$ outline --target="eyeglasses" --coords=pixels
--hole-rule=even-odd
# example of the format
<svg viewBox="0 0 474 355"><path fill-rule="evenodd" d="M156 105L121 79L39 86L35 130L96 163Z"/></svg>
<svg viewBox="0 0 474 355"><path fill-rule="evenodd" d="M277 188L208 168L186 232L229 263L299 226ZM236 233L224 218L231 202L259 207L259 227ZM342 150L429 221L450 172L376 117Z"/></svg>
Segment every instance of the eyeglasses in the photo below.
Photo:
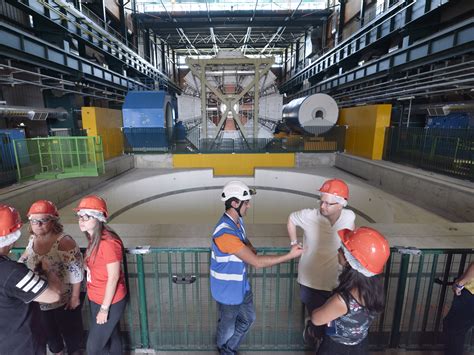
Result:
<svg viewBox="0 0 474 355"><path fill-rule="evenodd" d="M329 207L331 207L338 204L337 202L335 203L330 203L326 201L320 201L320 206L324 205L325 204Z"/></svg>
<svg viewBox="0 0 474 355"><path fill-rule="evenodd" d="M33 225L42 225L47 223L51 221L53 219L51 218L34 219L33 218L28 221Z"/></svg>
<svg viewBox="0 0 474 355"><path fill-rule="evenodd" d="M83 215L77 215L78 220L81 221L88 221L94 218L95 217L85 214Z"/></svg>

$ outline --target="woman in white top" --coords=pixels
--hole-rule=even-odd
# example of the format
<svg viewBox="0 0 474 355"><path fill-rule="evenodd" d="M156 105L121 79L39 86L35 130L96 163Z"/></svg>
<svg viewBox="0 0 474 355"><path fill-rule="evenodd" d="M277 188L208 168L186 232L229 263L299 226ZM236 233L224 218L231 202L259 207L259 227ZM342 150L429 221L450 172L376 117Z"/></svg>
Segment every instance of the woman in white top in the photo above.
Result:
<svg viewBox="0 0 474 355"><path fill-rule="evenodd" d="M19 261L24 263L32 270L40 274L47 271L52 272L60 279L62 288L60 300L52 304L40 304L43 326L46 333L49 350L54 354L64 354L64 342L66 345L68 354L79 354L82 347L83 329L81 312L80 289L83 276L83 262L80 250L73 238L63 233L63 227L59 220L57 208L52 202L45 200L40 200L33 203L28 212L28 216L30 223L30 236L29 243Z"/></svg>

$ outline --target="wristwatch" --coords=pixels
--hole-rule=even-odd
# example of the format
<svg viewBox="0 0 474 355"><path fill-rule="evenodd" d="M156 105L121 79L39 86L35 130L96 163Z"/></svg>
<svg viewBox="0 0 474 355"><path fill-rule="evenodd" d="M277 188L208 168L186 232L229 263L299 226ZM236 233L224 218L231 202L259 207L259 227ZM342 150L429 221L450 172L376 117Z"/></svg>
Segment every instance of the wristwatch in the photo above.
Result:
<svg viewBox="0 0 474 355"><path fill-rule="evenodd" d="M457 283L455 283L455 287L460 290L464 289L465 286Z"/></svg>
<svg viewBox="0 0 474 355"><path fill-rule="evenodd" d="M101 306L99 311L103 313L108 313L109 309L109 307L107 307Z"/></svg>
<svg viewBox="0 0 474 355"><path fill-rule="evenodd" d="M298 244L298 240L294 240L290 242L290 246L293 246Z"/></svg>

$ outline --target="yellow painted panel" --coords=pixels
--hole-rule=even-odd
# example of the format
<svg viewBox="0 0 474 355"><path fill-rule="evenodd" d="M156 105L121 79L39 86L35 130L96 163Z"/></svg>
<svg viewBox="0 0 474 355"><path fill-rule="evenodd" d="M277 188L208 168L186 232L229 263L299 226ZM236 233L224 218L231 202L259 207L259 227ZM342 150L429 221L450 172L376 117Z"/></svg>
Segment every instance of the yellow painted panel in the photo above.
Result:
<svg viewBox="0 0 474 355"><path fill-rule="evenodd" d="M378 160L382 159L385 133L385 128L390 125L391 107L390 103L381 105L371 105L348 108L344 108L340 110L338 125L345 125L349 126L346 132L345 146L348 153L374 160Z"/></svg>
<svg viewBox="0 0 474 355"><path fill-rule="evenodd" d="M239 176L244 175L249 176L253 176L255 167L295 167L295 154L291 153L284 153L280 154L173 154L173 166L176 168L212 168L215 176Z"/></svg>
<svg viewBox="0 0 474 355"><path fill-rule="evenodd" d="M122 155L123 151L123 136L121 130L123 124L122 117L122 112L119 110L95 107L82 107L82 122L83 128L87 130L87 136L101 136L103 144L104 154L104 159L109 159L116 156Z"/></svg>

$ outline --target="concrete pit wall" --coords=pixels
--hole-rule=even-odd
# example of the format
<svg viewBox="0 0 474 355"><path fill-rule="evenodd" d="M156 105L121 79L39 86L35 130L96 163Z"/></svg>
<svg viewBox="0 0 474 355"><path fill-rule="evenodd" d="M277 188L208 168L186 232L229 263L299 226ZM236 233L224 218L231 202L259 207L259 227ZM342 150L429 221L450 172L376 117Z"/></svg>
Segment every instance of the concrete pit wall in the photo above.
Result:
<svg viewBox="0 0 474 355"><path fill-rule="evenodd" d="M454 222L474 222L474 183L437 174L384 161L379 162L344 154L336 154L336 167L363 179L370 184L387 192L446 218Z"/></svg>

